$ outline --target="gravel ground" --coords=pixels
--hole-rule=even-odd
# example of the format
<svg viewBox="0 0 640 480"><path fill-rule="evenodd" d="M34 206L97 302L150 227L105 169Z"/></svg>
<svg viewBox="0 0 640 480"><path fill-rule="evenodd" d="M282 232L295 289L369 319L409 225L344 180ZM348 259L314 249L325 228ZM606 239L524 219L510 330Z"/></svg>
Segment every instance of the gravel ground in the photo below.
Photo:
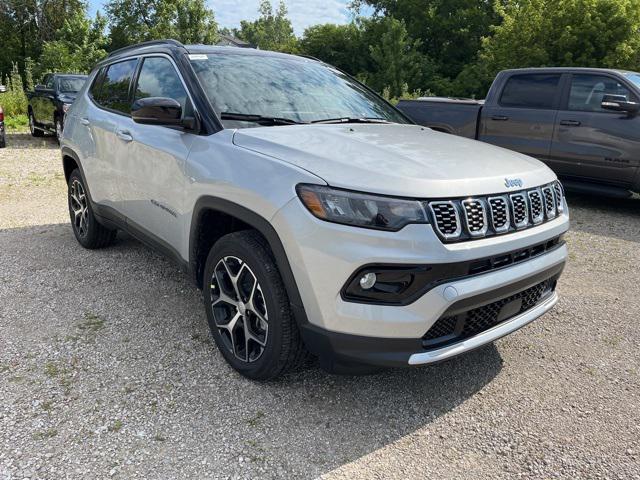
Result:
<svg viewBox="0 0 640 480"><path fill-rule="evenodd" d="M9 148L0 151L0 479L127 478L160 479L189 478L464 478L486 479L507 478L640 478L640 360L638 318L640 307L640 201L571 197L573 231L568 236L570 262L560 283L561 302L553 312L491 346L439 365L362 377L331 376L313 368L272 383L253 383L232 372L211 344L200 294L174 265L123 235L109 250L85 251L74 241L68 222L59 154L52 139L34 141L25 135L9 135Z"/></svg>

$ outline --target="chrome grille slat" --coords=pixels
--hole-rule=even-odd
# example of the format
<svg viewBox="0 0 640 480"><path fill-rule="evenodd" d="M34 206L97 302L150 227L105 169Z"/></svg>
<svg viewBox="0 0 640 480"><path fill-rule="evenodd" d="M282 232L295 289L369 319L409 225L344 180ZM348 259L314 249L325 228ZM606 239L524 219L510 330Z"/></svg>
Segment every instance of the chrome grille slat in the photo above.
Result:
<svg viewBox="0 0 640 480"><path fill-rule="evenodd" d="M542 195L540 189L535 189L531 190L528 190L527 193L529 201L530 212L530 216L531 220L534 224L538 224L542 223L544 219L544 215Z"/></svg>
<svg viewBox="0 0 640 480"><path fill-rule="evenodd" d="M551 186L547 186L542 188L542 192L544 201L544 209L546 218L549 219L555 218L557 214L557 208L554 190Z"/></svg>
<svg viewBox="0 0 640 480"><path fill-rule="evenodd" d="M513 214L513 218L514 224L517 229L524 228L528 225L529 221L529 212L527 200L526 196L522 193L510 194L511 207Z"/></svg>
<svg viewBox="0 0 640 480"><path fill-rule="evenodd" d="M503 196L496 197L490 197L488 200L490 214L492 226L496 233L503 233L508 231L511 225L510 212L507 198Z"/></svg>
<svg viewBox="0 0 640 480"><path fill-rule="evenodd" d="M485 206L483 201L479 199L467 199L462 201L463 210L467 231L471 237L481 237L485 236L488 228L487 216Z"/></svg>
<svg viewBox="0 0 640 480"><path fill-rule="evenodd" d="M448 240L458 238L462 231L459 213L455 204L450 201L442 201L440 202L431 202L429 206L436 221L436 228L439 234L444 238Z"/></svg>
<svg viewBox="0 0 640 480"><path fill-rule="evenodd" d="M444 242L454 242L470 240L502 234L533 227L552 220L563 213L563 190L559 181L538 187L508 193L465 198L424 201L423 206L429 211L433 228Z"/></svg>

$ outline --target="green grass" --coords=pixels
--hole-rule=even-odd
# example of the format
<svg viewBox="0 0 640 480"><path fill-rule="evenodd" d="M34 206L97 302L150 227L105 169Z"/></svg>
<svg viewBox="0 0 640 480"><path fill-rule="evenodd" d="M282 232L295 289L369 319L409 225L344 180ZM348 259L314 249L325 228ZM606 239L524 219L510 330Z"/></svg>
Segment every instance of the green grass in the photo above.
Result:
<svg viewBox="0 0 640 480"><path fill-rule="evenodd" d="M5 126L8 132L15 131L26 131L28 128L28 119L27 115L20 114L18 115L5 117Z"/></svg>

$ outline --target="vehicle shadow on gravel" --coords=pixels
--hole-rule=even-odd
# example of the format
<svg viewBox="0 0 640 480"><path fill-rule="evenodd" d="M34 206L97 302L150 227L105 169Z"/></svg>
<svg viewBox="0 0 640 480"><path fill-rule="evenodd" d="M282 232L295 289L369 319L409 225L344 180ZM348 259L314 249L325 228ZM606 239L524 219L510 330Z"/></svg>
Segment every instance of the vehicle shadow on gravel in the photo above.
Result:
<svg viewBox="0 0 640 480"><path fill-rule="evenodd" d="M628 198L611 198L579 194L567 192L567 197L571 218L571 229L596 235L636 242L640 242L640 198L636 197Z"/></svg>
<svg viewBox="0 0 640 480"><path fill-rule="evenodd" d="M60 148L56 140L53 135L49 135L42 137L33 137L28 133L14 133L6 133L6 149L50 149L54 150Z"/></svg>
<svg viewBox="0 0 640 480"><path fill-rule="evenodd" d="M313 367L267 383L248 381L229 368L211 342L200 293L177 267L127 236L121 235L114 246L102 250L86 251L77 244L67 223L0 230L0 263L5 266L0 275L0 344L11 345L5 355L18 365L11 375L24 375L28 381L12 386L16 408L29 409L33 401L47 399L51 404L51 420L56 422L56 442L63 442L69 458L81 458L87 448L112 450L124 465L129 458L131 441L148 454L156 477L175 478L175 466L160 459L182 458L187 451L201 479L215 471L221 476L259 477L261 471L271 472L262 478L314 478L410 435L458 406L484 388L500 372L503 360L493 344L443 363L430 366L386 371L370 376L335 376ZM46 378L41 368L52 363L65 377L64 388L56 389L56 377ZM106 422L118 421L118 433L85 436L77 432L93 432ZM200 467L203 458L209 466Z"/></svg>

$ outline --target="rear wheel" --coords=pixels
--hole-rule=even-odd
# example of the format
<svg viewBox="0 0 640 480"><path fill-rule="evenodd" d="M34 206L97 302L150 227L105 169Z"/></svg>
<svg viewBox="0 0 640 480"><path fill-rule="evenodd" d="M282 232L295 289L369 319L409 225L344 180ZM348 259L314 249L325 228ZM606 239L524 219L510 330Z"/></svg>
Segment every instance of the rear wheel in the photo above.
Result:
<svg viewBox="0 0 640 480"><path fill-rule="evenodd" d="M117 231L108 229L97 221L93 212L89 198L88 191L79 170L75 169L70 175L68 185L68 202L71 222L74 234L78 242L84 247L88 249L96 249L105 247L111 244L115 240Z"/></svg>
<svg viewBox="0 0 640 480"><path fill-rule="evenodd" d="M247 230L226 235L213 246L206 261L203 293L205 307L211 332L218 347L227 362L242 375L255 380L265 380L277 377L302 365L307 356L297 325L291 311L288 297L274 258L264 239L255 231Z"/></svg>
<svg viewBox="0 0 640 480"><path fill-rule="evenodd" d="M30 111L28 117L29 115L29 126L30 132L33 137L42 137L44 134L44 132L36 127L35 123L35 119L32 112Z"/></svg>

